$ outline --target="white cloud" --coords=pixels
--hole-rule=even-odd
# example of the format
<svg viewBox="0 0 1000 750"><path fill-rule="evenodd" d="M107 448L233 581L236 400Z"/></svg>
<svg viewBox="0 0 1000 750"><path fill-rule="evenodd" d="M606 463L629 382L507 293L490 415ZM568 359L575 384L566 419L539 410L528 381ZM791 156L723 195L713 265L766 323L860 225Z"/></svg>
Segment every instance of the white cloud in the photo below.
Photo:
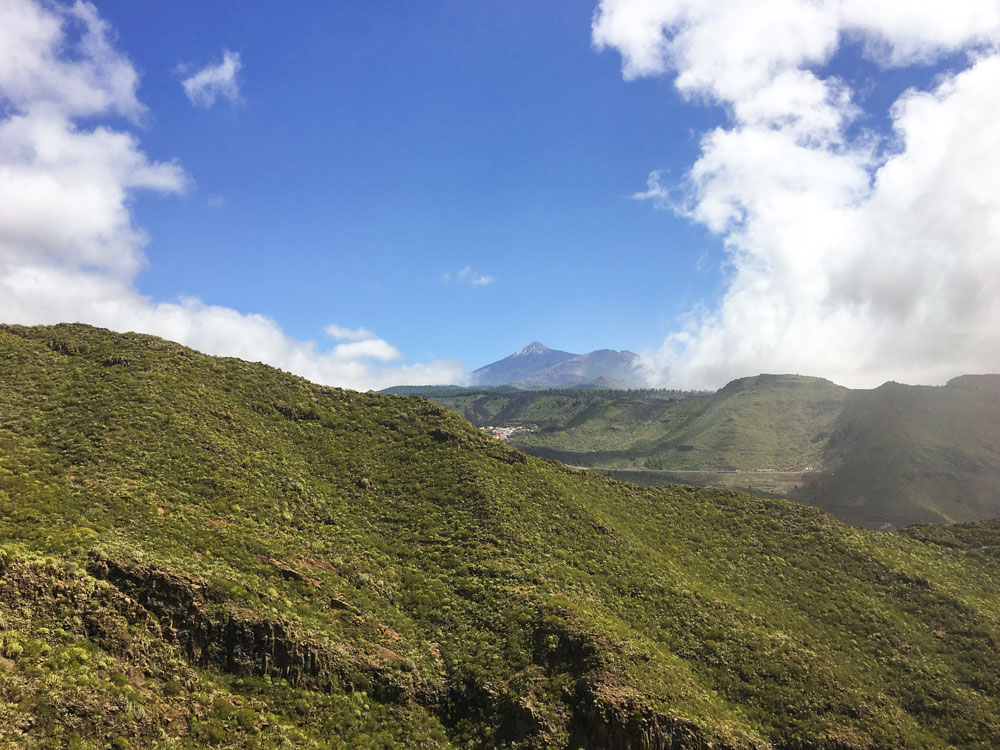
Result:
<svg viewBox="0 0 1000 750"><path fill-rule="evenodd" d="M0 121L0 263L6 269L27 264L75 264L92 267L117 276L134 274L142 264L143 233L133 226L126 202L130 192L140 188L172 193L183 190L188 179L176 163L149 161L130 134L100 126L89 130L76 126L75 117L116 113L136 116L143 110L135 95L138 79L129 62L117 54L107 42L107 29L91 4L79 3L70 8L42 6L28 0L11 0L0 5L0 102L5 115ZM77 35L71 61L64 56L68 26Z"/></svg>
<svg viewBox="0 0 1000 750"><path fill-rule="evenodd" d="M353 341L363 341L376 338L372 332L365 328L361 327L356 329L352 329L334 324L330 324L324 330L330 336L338 340Z"/></svg>
<svg viewBox="0 0 1000 750"><path fill-rule="evenodd" d="M995 134L1000 111L1000 6L992 0L968 0L870 3L859 0L698 0L604 0L594 17L594 41L597 48L613 47L621 53L625 78L676 72L676 87L686 97L723 104L730 122L702 136L700 156L680 185L664 185L662 174L653 172L646 190L637 194L703 224L723 239L727 254L728 288L718 308L695 310L657 352L646 354L642 364L653 383L714 388L731 378L769 370L824 375L849 385L874 385L886 379L936 383L961 372L1000 370L1000 143ZM845 82L818 72L845 41L858 41L878 65L904 66L965 51L968 67L942 77L930 91L907 91L889 112L894 131L890 138L869 132L847 135L862 113Z"/></svg>
<svg viewBox="0 0 1000 750"><path fill-rule="evenodd" d="M242 68L242 62L239 54L224 49L222 61L216 65L209 65L181 82L188 99L196 106L209 107L213 105L220 96L225 98L234 103L240 100L239 84L237 80L237 75Z"/></svg>
<svg viewBox="0 0 1000 750"><path fill-rule="evenodd" d="M442 275L442 281L446 284L453 280L458 283L462 283L474 286L485 286L493 284L496 280L494 276L485 275L475 271L472 267L467 265L457 272L453 273L448 272Z"/></svg>
<svg viewBox="0 0 1000 750"><path fill-rule="evenodd" d="M272 319L190 299L173 302L157 302L138 293L132 281L145 262L143 231L134 225L128 204L137 189L178 194L190 180L178 163L150 161L133 135L106 125L82 125L113 113L137 118L143 110L136 97L138 78L131 64L111 47L107 27L91 4L79 2L70 7L31 0L4 0L0 5L0 321L31 324L79 321L115 329L150 333L181 342L205 352L267 362L321 383L358 388L378 388L400 383L450 383L462 381L465 370L453 361L399 366L400 351L366 331L331 327L327 332L345 341L328 350L287 336Z"/></svg>
<svg viewBox="0 0 1000 750"><path fill-rule="evenodd" d="M4 0L0 12L0 91L7 102L16 109L42 111L52 106L68 116L91 114L104 111L135 117L143 110L135 95L138 77L132 65L112 48L108 40L108 29L91 3L77 2L71 7L51 7L26 0ZM70 24L80 36L75 45L78 55L70 58L60 54L65 38L64 28Z"/></svg>

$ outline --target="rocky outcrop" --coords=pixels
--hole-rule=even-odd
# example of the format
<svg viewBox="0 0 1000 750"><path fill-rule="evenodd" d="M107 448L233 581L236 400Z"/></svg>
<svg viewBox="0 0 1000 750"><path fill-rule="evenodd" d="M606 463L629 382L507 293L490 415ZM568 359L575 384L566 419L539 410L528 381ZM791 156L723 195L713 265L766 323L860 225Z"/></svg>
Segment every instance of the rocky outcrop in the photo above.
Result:
<svg viewBox="0 0 1000 750"><path fill-rule="evenodd" d="M253 618L231 610L204 582L149 565L94 555L87 566L91 576L108 581L138 607L155 614L164 639L177 644L192 664L233 674L279 677L298 687L325 691L337 687L368 690L380 702L404 703L412 700L429 708L451 727L465 720L492 717L486 723L496 726L496 742L526 748L548 748L554 736L569 737L567 748L591 750L733 750L728 746L709 741L698 727L684 719L665 716L629 700L609 700L599 682L604 656L618 648L616 644L600 640L578 624L559 616L550 616L538 624L534 657L542 681L546 674L569 673L575 678L576 690L560 728L534 711L530 700L479 684L460 684L436 688L418 683L415 673L381 667L338 648L318 642L285 623Z"/></svg>
<svg viewBox="0 0 1000 750"><path fill-rule="evenodd" d="M662 714L634 699L634 692L627 688L617 688L607 682L611 674L607 667L607 658L614 653L623 658L630 656L628 647L605 636L600 636L590 631L568 611L544 619L536 631L535 660L550 672L567 672L575 678L576 689L570 703L568 748L587 750L737 750L732 746L712 739L699 727L689 720Z"/></svg>
<svg viewBox="0 0 1000 750"><path fill-rule="evenodd" d="M164 637L180 646L185 655L193 664L239 675L268 676L285 679L293 686L327 691L336 685L351 689L366 689L381 702L403 702L420 692L414 674L382 668L363 658L318 642L285 623L256 618L229 610L202 582L147 565L129 563L94 555L87 566L91 575L107 581L158 617Z"/></svg>
<svg viewBox="0 0 1000 750"><path fill-rule="evenodd" d="M569 746L586 750L737 750L730 745L712 741L706 737L701 729L686 719L661 715L646 707L635 706L629 702L615 703L603 702L591 694L580 706L573 718Z"/></svg>

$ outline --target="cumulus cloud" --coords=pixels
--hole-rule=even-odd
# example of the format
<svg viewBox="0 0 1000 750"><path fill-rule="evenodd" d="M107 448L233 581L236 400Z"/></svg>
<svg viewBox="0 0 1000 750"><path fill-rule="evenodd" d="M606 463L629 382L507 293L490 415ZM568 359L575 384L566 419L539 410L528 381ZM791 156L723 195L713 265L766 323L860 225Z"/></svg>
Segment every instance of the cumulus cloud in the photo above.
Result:
<svg viewBox="0 0 1000 750"><path fill-rule="evenodd" d="M77 2L71 7L52 9L45 5L25 0L5 0L0 10L0 54L4 63L0 66L0 88L7 103L15 109L41 111L50 105L65 115L84 115L107 111L135 118L143 109L136 97L138 77L129 61L116 52L108 41L108 29L91 3ZM66 25L72 25L77 36L75 45L80 56L70 58L61 54Z"/></svg>
<svg viewBox="0 0 1000 750"><path fill-rule="evenodd" d="M597 49L612 48L621 53L624 78L673 73L678 91L693 103L708 102L723 106L728 122L702 136L700 156L680 184L665 184L661 173L652 173L646 190L636 194L702 224L722 238L727 255L727 289L717 308L694 310L658 351L645 354L642 364L652 383L715 388L731 378L770 370L825 375L848 385L871 386L888 379L938 383L957 373L1000 370L1000 142L994 133L1000 112L1000 6L992 0L972 0L869 3L863 0L698 0L603 0L594 16L593 39ZM847 42L856 42L880 67L930 63L946 55L965 54L965 68L940 77L929 90L907 90L889 110L893 132L881 135L856 127L864 114L848 84L821 71Z"/></svg>
<svg viewBox="0 0 1000 750"><path fill-rule="evenodd" d="M399 383L460 383L464 369L452 361L399 366L400 351L367 331L330 327L329 333L343 342L325 350L313 342L292 339L271 319L189 299L172 302L154 301L138 293L132 281L145 262L145 235L134 223L129 208L131 198L138 189L177 194L185 190L190 179L178 163L150 160L132 133L94 122L111 115L139 118L144 111L136 96L138 77L129 61L114 50L109 40L109 30L91 3L81 2L68 6L24 0L4 0L0 5L0 321L30 324L79 321L119 330L133 330L159 335L210 353L267 362L321 383L358 388L377 388Z"/></svg>
<svg viewBox="0 0 1000 750"><path fill-rule="evenodd" d="M182 81L182 85L187 96L193 105L197 106L208 107L212 106L220 96L234 103L240 100L239 84L237 80L237 75L242 67L240 55L224 49L222 61L215 65L209 65Z"/></svg>
<svg viewBox="0 0 1000 750"><path fill-rule="evenodd" d="M442 282L447 283L453 281L466 284L473 286L485 286L493 284L497 279L492 276L482 274L467 265L459 271L455 273L446 272L442 277Z"/></svg>

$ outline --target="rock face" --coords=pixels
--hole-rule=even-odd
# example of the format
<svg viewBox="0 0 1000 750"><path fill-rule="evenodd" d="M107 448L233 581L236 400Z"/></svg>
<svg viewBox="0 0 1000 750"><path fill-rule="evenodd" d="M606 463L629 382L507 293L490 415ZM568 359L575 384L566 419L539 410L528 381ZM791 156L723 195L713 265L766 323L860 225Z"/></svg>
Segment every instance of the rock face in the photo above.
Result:
<svg viewBox="0 0 1000 750"><path fill-rule="evenodd" d="M581 714L575 717L575 724L570 736L570 747L591 750L735 750L732 746L708 740L696 726L686 720L659 715L649 710L643 711L632 705L591 702Z"/></svg>
<svg viewBox="0 0 1000 750"><path fill-rule="evenodd" d="M540 676L564 671L572 675L576 685L572 715L563 717L562 726L539 714L526 699L473 683L431 686L420 683L413 673L386 669L361 657L323 646L284 623L244 617L225 608L223 598L215 595L203 582L146 565L93 556L87 569L91 576L109 582L120 593L134 620L148 619L147 611L156 616L164 640L177 645L191 664L234 674L281 678L296 687L327 691L336 686L366 690L378 701L400 704L416 702L435 711L448 726L475 716L495 716L496 741L540 749L557 746L594 750L727 750L727 746L707 741L693 723L657 714L650 709L627 701L610 702L592 681L602 662L604 644L593 641L585 634L559 628L560 649L553 651L544 645L555 632L540 623L536 635L535 668Z"/></svg>
<svg viewBox="0 0 1000 750"><path fill-rule="evenodd" d="M556 387L596 381L603 378L619 382L627 386L639 384L634 366L638 356L631 352L606 349L598 350L582 355L551 349L536 341L507 357L472 372L473 384L491 386L509 384L517 384L535 387Z"/></svg>
<svg viewBox="0 0 1000 750"><path fill-rule="evenodd" d="M400 702L427 689L416 684L414 675L383 668L360 656L330 649L295 631L288 624L244 616L226 609L201 582L144 565L136 565L96 556L87 568L91 575L107 581L155 615L159 620L165 638L178 644L191 663L237 675L268 676L285 679L293 686L328 691L334 683L369 690L381 702Z"/></svg>
<svg viewBox="0 0 1000 750"><path fill-rule="evenodd" d="M164 641L157 623L145 608L111 586L98 586L92 578L51 558L47 561L20 557L0 549L0 709L0 748L80 747L71 740L86 735L89 747L111 747L114 738L127 737L131 747L159 747L165 732L174 737L185 732L201 709L183 684L207 688L196 673L182 661L178 648ZM143 700L143 712L122 710L121 692L139 684L151 699ZM169 685L176 686L169 700L156 700ZM58 665L70 661L71 674Z"/></svg>

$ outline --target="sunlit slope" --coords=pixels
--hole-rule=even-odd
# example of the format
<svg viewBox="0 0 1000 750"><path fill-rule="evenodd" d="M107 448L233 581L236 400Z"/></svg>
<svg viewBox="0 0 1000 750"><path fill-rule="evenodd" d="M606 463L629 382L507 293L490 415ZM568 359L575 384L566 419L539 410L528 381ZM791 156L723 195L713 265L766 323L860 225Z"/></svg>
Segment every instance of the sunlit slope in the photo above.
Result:
<svg viewBox="0 0 1000 750"><path fill-rule="evenodd" d="M815 377L763 375L734 381L714 394L689 394L660 391L599 392L443 393L431 396L478 424L519 424L531 429L514 434L510 440L522 450L575 465L615 471L641 482L711 484L777 492L823 508L849 523L879 528L896 528L912 523L987 519L1000 515L1000 376L963 376L942 387L905 386L893 382L873 390L849 390Z"/></svg>
<svg viewBox="0 0 1000 750"><path fill-rule="evenodd" d="M825 437L851 391L822 379L789 375L762 375L734 381L713 395L651 390L574 392L570 391L496 392L459 391L427 394L434 400L457 411L476 424L503 424L531 426L535 431L517 434L516 443L525 449L572 463L589 466L660 470L777 469L798 470L821 461Z"/></svg>
<svg viewBox="0 0 1000 750"><path fill-rule="evenodd" d="M983 549L853 529L814 509L717 490L667 489L624 484L522 455L429 401L322 388L262 365L207 357L159 339L73 326L0 329L0 616L0 742L19 747L286 747L781 748L992 748L1000 745L1000 566ZM998 532L984 524L975 537L995 541Z"/></svg>
<svg viewBox="0 0 1000 750"><path fill-rule="evenodd" d="M583 460L600 466L665 470L702 470L733 469L747 471L766 469L799 470L820 462L824 436L849 391L822 379L793 376L763 375L736 381L714 394L661 402L658 410L647 410L642 396L633 400L624 395L578 415L558 431L541 431L518 438L521 445L558 450L573 446Z"/></svg>

